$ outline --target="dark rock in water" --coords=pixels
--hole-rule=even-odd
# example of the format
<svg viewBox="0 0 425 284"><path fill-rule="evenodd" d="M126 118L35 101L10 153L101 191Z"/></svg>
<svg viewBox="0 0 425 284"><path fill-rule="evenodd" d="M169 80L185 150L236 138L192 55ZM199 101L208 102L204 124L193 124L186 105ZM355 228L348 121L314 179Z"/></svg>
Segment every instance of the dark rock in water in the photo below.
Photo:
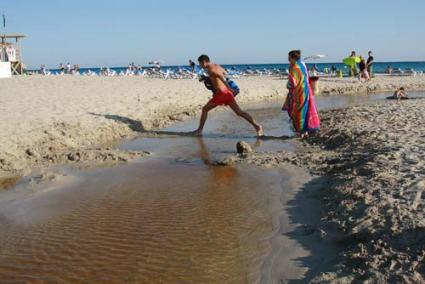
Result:
<svg viewBox="0 0 425 284"><path fill-rule="evenodd" d="M247 142L243 141L239 141L236 146L237 152L237 153L242 154L252 153L253 151L251 147Z"/></svg>

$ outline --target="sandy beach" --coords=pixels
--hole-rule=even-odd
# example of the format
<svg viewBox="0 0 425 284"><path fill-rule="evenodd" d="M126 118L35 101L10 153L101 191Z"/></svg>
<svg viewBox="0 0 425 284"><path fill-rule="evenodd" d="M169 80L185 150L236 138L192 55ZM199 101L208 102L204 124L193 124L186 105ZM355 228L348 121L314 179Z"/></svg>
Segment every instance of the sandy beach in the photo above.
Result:
<svg viewBox="0 0 425 284"><path fill-rule="evenodd" d="M0 176L25 175L35 168L69 163L78 164L120 163L147 153L131 153L112 150L113 143L125 138L129 138L149 129L158 129L170 123L183 120L198 114L202 105L209 99L210 93L196 80L172 80L148 79L133 77L95 77L73 76L44 77L39 76L24 76L0 81L1 90L0 105L1 120L0 125ZM402 85L411 90L425 90L425 77L387 77L381 76L366 84L361 83L355 79L324 79L320 82L321 94L367 94L373 92L390 91ZM279 98L283 99L286 94L286 80L270 77L251 77L237 79L242 91L238 98L239 103L256 102Z"/></svg>
<svg viewBox="0 0 425 284"><path fill-rule="evenodd" d="M306 283L348 284L425 283L425 37L425 0L395 1L329 1L214 1L121 1L65 1L2 1L0 17L0 283L94 283L164 283L283 284Z"/></svg>
<svg viewBox="0 0 425 284"><path fill-rule="evenodd" d="M297 187L301 187L291 199L302 201L290 211L302 216L307 213L302 206L315 205L314 218L302 218L289 227L285 218L279 221L285 225L271 242L272 247L291 244L291 240L282 241L279 237L291 228L295 234L300 234L307 246L302 254L313 253L310 257L315 264L324 260L320 254L328 254L326 265L316 267L308 273L308 279L315 283L332 282L336 283L365 282L423 282L424 234L423 212L424 204L424 128L419 122L424 120L425 99L407 101L387 101L322 112L322 131L306 141L291 140L298 150L275 150L268 152L255 152L245 156L213 161L215 171L221 171L218 165L227 165L228 161L275 169L296 166L308 171L305 184L301 185L301 175L297 177ZM153 129L160 129L167 125L195 117L210 95L197 80L168 80L121 77L110 78L73 76L55 77L19 77L2 81L1 111L3 115L1 124L0 163L3 176L25 176L35 169L47 169L57 165L69 164L79 167L119 164L149 155L145 149L122 150L115 148L118 143ZM320 81L321 95L355 94L359 96L370 95L375 92L391 91L402 84L409 90L425 90L425 77L389 77L381 76L364 85L353 79L324 79ZM269 100L284 99L286 80L268 77L250 77L237 79L243 90L237 100L243 104L260 103ZM288 259L277 261L278 257L271 253L263 272L264 279L275 279L304 273ZM328 264L336 260L325 244L343 247L338 256L342 261L329 269ZM1 180L4 187L14 186L15 177ZM41 186L50 179L47 174L38 178ZM298 255L297 236L292 253ZM314 188L314 198L304 196ZM67 175L52 174L58 178L70 179ZM187 157L179 157L176 161L184 164ZM260 121L266 111L258 111ZM52 183L61 183L53 178ZM148 151L155 152L155 146Z"/></svg>
<svg viewBox="0 0 425 284"><path fill-rule="evenodd" d="M425 103L424 99L399 102L395 101L368 106L363 106L327 111L322 113L323 129L314 137L299 145L301 151L291 152L283 151L264 154L255 154L239 161L264 167L277 167L290 163L307 169L319 179L326 178L318 195L323 207L323 215L321 221L313 227L314 234L342 245L345 249L341 252L342 262L334 267L334 271L320 275L313 279L314 283L424 283L424 258L425 254L424 239L425 234L424 211L425 172L424 171L425 146L424 126L420 122L425 121L423 110ZM313 224L303 224L309 228Z"/></svg>

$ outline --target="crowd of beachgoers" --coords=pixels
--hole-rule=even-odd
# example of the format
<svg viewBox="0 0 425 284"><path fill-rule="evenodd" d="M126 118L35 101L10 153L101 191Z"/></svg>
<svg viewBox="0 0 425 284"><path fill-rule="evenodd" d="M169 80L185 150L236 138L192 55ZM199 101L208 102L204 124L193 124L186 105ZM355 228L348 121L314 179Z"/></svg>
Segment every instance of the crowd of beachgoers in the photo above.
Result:
<svg viewBox="0 0 425 284"><path fill-rule="evenodd" d="M65 64L67 65L60 64L58 69L53 71L50 70L43 64L37 74L48 76L53 75L57 76L66 75L100 76L112 77L119 76L124 76L129 77L136 76L150 78L175 79L196 79L200 76L205 75L204 70L189 63L189 66L182 66L175 68L163 67L157 62L148 67L143 67L134 63L130 63L126 69L120 68L120 70L116 70L116 68L102 67L98 70L86 69L84 71L77 65ZM235 78L243 76L284 76L288 74L288 69L272 68L274 69L248 67L243 70L238 70L235 68L227 68L228 76Z"/></svg>

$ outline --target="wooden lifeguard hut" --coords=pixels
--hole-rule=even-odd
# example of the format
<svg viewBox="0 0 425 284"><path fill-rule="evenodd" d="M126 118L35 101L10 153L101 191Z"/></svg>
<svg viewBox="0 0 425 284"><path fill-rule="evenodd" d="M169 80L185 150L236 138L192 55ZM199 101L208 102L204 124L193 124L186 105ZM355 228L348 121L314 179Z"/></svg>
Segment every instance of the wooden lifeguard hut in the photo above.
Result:
<svg viewBox="0 0 425 284"><path fill-rule="evenodd" d="M21 44L20 40L25 37L25 35L19 34L0 34L0 62L10 62L12 75L19 75L23 74L24 70L24 66L22 58L22 53Z"/></svg>

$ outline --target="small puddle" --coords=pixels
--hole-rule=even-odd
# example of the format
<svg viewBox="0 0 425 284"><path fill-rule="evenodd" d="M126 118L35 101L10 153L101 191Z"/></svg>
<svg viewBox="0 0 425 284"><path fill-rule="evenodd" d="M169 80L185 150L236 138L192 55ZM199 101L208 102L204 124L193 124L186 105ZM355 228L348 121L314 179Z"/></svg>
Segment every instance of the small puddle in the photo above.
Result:
<svg viewBox="0 0 425 284"><path fill-rule="evenodd" d="M303 268L294 260L268 260L264 263L284 263L288 274L274 271L264 275L268 269L262 266L270 252L281 240L276 240L276 233L280 232L280 225L294 226L284 208L300 186L310 178L300 169L291 168L268 170L245 166L214 166L212 162L234 152L236 142L244 139L258 151L297 150L294 142L273 139L264 141L256 139L250 126L229 111L213 112L207 124L205 138L182 137L177 133L196 129L197 120L179 123L165 130L169 135L154 137L141 137L121 144L121 149L150 151L155 153L152 158L117 167L82 171L59 168L52 171L54 179L37 183L21 182L13 189L0 193L0 278L4 282L19 283L251 283L260 281L261 274L268 279L271 274L293 279L303 276L309 268ZM259 104L249 112L264 124L268 136L291 135L287 115L281 111L278 103ZM334 97L319 98L319 108L334 108L357 103L366 97ZM301 249L303 257L309 254L295 240L290 243L292 256L295 260ZM384 98L386 94L367 97L368 102Z"/></svg>

